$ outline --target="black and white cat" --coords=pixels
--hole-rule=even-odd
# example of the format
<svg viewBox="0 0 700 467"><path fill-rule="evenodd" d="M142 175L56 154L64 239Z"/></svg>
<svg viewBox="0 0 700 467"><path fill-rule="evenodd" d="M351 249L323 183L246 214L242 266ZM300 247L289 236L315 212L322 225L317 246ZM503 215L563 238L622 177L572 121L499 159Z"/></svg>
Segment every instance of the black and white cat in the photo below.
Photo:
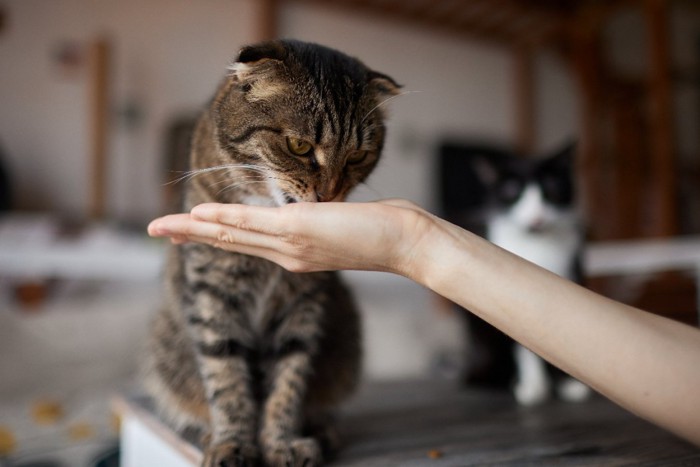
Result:
<svg viewBox="0 0 700 467"><path fill-rule="evenodd" d="M573 171L574 147L570 146L546 158L527 158L516 155L493 157L473 158L476 168L485 184L487 196L486 238L497 245L559 275L576 281L580 279L579 261L583 243L583 231L576 207ZM470 313L466 313L470 335L471 357L465 376L466 383L494 385L512 385L514 396L521 405L536 405L548 399L554 389L560 398L570 401L582 401L590 395L590 388L558 370L527 349Z"/></svg>

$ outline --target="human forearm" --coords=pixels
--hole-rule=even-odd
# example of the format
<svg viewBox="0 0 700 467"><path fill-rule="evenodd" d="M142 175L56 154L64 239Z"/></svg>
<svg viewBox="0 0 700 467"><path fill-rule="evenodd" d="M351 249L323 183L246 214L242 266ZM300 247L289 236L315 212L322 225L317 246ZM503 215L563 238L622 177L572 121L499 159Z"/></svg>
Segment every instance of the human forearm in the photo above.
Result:
<svg viewBox="0 0 700 467"><path fill-rule="evenodd" d="M274 208L227 205L208 205L195 208L191 215L183 214L157 220L148 228L152 235L168 235L179 241L199 241L232 251L264 257L294 271L303 272L333 269L381 270L404 275L467 308L545 358L631 411L700 445L700 330L646 313L600 296L521 259L472 234L444 221L405 201L396 200L368 204L344 203L300 204Z"/></svg>
<svg viewBox="0 0 700 467"><path fill-rule="evenodd" d="M700 364L700 330L629 307L591 292L521 259L475 236L439 219L434 219L430 234L424 236L430 243L421 242L417 247L420 260L414 262L415 266L408 267L409 276L440 294L469 309L545 358L631 411L660 425L700 445Z"/></svg>

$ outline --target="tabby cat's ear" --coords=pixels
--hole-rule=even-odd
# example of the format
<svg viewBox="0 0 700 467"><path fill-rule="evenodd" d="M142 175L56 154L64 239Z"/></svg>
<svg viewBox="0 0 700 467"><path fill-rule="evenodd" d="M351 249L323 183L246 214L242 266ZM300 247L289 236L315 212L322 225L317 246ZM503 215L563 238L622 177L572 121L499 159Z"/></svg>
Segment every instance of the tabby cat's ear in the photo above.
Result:
<svg viewBox="0 0 700 467"><path fill-rule="evenodd" d="M280 42L274 41L270 41L259 44L243 47L240 51L236 62L249 64L256 63L267 60L272 60L283 61L286 56L287 52L284 46Z"/></svg>
<svg viewBox="0 0 700 467"><path fill-rule="evenodd" d="M235 62L229 68L233 76L239 80L243 81L249 78L269 76L274 70L275 65L283 61L288 53L285 48L280 42L274 41L270 41L254 45L246 46L241 49Z"/></svg>
<svg viewBox="0 0 700 467"><path fill-rule="evenodd" d="M390 77L382 73L374 71L370 71L367 75L367 80L368 84L371 88L375 89L378 94L389 96L398 95L402 86Z"/></svg>

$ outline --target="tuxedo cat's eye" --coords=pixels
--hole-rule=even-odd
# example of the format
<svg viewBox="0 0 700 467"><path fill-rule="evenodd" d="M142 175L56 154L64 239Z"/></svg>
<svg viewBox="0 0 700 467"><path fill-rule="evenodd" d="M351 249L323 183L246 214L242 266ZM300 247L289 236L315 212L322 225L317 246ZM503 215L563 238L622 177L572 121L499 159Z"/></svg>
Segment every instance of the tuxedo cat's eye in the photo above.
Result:
<svg viewBox="0 0 700 467"><path fill-rule="evenodd" d="M570 182L562 178L558 179L554 177L543 177L540 181L541 188L545 199L551 203L559 205L564 205L572 202L573 196L573 188Z"/></svg>
<svg viewBox="0 0 700 467"><path fill-rule="evenodd" d="M309 143L300 139L292 137L287 137L287 146L290 152L295 155L300 156L304 156L308 155L312 152L313 146Z"/></svg>
<svg viewBox="0 0 700 467"><path fill-rule="evenodd" d="M368 151L355 151L351 153L350 153L347 158L347 163L352 164L358 164L362 162L366 159L368 155Z"/></svg>
<svg viewBox="0 0 700 467"><path fill-rule="evenodd" d="M508 203L512 203L516 201L521 194L523 188L523 184L517 180L512 179L504 181L499 184L497 193L499 198L501 202Z"/></svg>

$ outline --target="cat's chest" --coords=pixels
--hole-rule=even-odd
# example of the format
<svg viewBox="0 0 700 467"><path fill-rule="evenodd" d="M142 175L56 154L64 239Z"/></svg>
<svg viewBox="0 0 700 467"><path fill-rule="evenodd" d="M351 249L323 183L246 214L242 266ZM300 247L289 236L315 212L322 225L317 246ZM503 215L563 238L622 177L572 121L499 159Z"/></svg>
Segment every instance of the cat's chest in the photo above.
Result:
<svg viewBox="0 0 700 467"><path fill-rule="evenodd" d="M265 276L261 282L261 286L256 294L257 298L254 306L247 310L248 318L254 330L262 332L277 310L281 309L281 304L294 299L294 293L290 291L285 279L288 275L284 273L281 268L275 268Z"/></svg>
<svg viewBox="0 0 700 467"><path fill-rule="evenodd" d="M294 303L305 291L313 286L314 275L304 276L290 273L277 265L262 259L234 253L225 253L212 248L201 247L185 256L184 261L186 281L188 292L182 295L210 294L222 303L221 313L230 313L235 312L243 314L248 327L257 334L263 334L268 323L280 319L277 315L286 309L285 304ZM218 307L210 307L212 312L216 312ZM205 300L201 303L209 303Z"/></svg>
<svg viewBox="0 0 700 467"><path fill-rule="evenodd" d="M295 276L276 265L260 260L258 267L238 268L234 271L240 275L242 271L244 277L234 278L232 293L239 291L252 297L240 311L245 314L251 330L259 335L263 335L270 324L282 319L287 309L286 305L297 301L304 288L304 278Z"/></svg>
<svg viewBox="0 0 700 467"><path fill-rule="evenodd" d="M533 232L523 228L504 216L495 216L490 221L487 227L487 238L495 244L523 258L557 274L566 277L571 276L572 264L579 250L581 242L581 237L578 227L574 224L568 224L564 223L543 231Z"/></svg>

